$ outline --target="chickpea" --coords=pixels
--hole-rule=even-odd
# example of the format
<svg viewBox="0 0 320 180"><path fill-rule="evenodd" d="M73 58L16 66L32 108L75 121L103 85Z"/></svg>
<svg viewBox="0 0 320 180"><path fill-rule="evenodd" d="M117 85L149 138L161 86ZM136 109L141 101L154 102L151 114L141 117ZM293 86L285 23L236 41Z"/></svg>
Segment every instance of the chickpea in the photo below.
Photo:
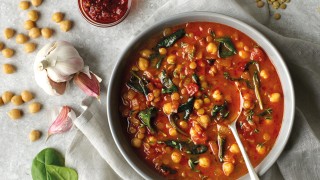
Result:
<svg viewBox="0 0 320 180"><path fill-rule="evenodd" d="M169 55L167 58L168 65L169 64L175 64L176 62L176 56L174 55Z"/></svg>
<svg viewBox="0 0 320 180"><path fill-rule="evenodd" d="M179 93L176 92L171 95L171 100L173 100L177 101L181 98L180 97Z"/></svg>
<svg viewBox="0 0 320 180"><path fill-rule="evenodd" d="M47 39L51 37L53 33L52 29L48 28L42 28L41 31L42 36Z"/></svg>
<svg viewBox="0 0 320 180"><path fill-rule="evenodd" d="M208 168L209 167L211 163L209 158L207 157L200 157L199 160L199 166L204 168Z"/></svg>
<svg viewBox="0 0 320 180"><path fill-rule="evenodd" d="M19 33L16 37L16 43L21 44L23 44L28 41L28 37L25 35L21 33Z"/></svg>
<svg viewBox="0 0 320 180"><path fill-rule="evenodd" d="M270 140L270 138L271 138L269 133L264 133L263 135L263 139L266 141Z"/></svg>
<svg viewBox="0 0 320 180"><path fill-rule="evenodd" d="M39 112L41 108L41 104L38 102L34 102L30 104L29 104L28 108L30 113L35 113Z"/></svg>
<svg viewBox="0 0 320 180"><path fill-rule="evenodd" d="M133 146L137 148L141 147L142 143L141 139L135 138L133 138L131 142Z"/></svg>
<svg viewBox="0 0 320 180"><path fill-rule="evenodd" d="M203 101L200 99L196 99L194 103L194 108L197 110L201 108L203 104Z"/></svg>
<svg viewBox="0 0 320 180"><path fill-rule="evenodd" d="M217 45L211 42L206 46L206 50L208 53L215 54L216 53L218 49Z"/></svg>
<svg viewBox="0 0 320 180"><path fill-rule="evenodd" d="M2 65L3 73L8 74L13 74L15 71L15 67L13 65L9 64L4 64Z"/></svg>
<svg viewBox="0 0 320 180"><path fill-rule="evenodd" d="M249 53L247 51L241 50L239 52L239 57L243 59L247 59L249 57Z"/></svg>
<svg viewBox="0 0 320 180"><path fill-rule="evenodd" d="M220 101L222 98L222 94L219 90L215 90L213 94L212 95L213 99L217 100L215 101Z"/></svg>
<svg viewBox="0 0 320 180"><path fill-rule="evenodd" d="M197 114L198 116L203 115L204 115L205 112L203 108L201 108L197 110Z"/></svg>
<svg viewBox="0 0 320 180"><path fill-rule="evenodd" d="M163 31L163 36L167 36L171 34L172 33L172 29L170 28L165 28Z"/></svg>
<svg viewBox="0 0 320 180"><path fill-rule="evenodd" d="M179 125L182 129L187 129L188 127L188 123L185 121L181 121L180 120Z"/></svg>
<svg viewBox="0 0 320 180"><path fill-rule="evenodd" d="M210 99L206 97L207 98L203 98L205 99L203 100L205 104L209 104L210 103Z"/></svg>
<svg viewBox="0 0 320 180"><path fill-rule="evenodd" d="M35 10L32 10L28 12L28 19L32 21L37 21L39 18L39 12Z"/></svg>
<svg viewBox="0 0 320 180"><path fill-rule="evenodd" d="M148 136L148 143L153 146L153 145L157 144L157 140L154 136L150 136L149 138Z"/></svg>
<svg viewBox="0 0 320 180"><path fill-rule="evenodd" d="M35 27L36 27L36 23L34 21L28 20L24 22L24 29L29 30Z"/></svg>
<svg viewBox="0 0 320 180"><path fill-rule="evenodd" d="M238 154L240 151L240 150L237 144L232 144L230 147L229 151L234 154Z"/></svg>
<svg viewBox="0 0 320 180"><path fill-rule="evenodd" d="M171 114L172 110L172 103L168 102L170 103L165 103L163 106L163 112L168 115Z"/></svg>
<svg viewBox="0 0 320 180"><path fill-rule="evenodd" d="M16 120L21 118L22 116L22 111L19 109L13 109L8 112L8 116L13 120Z"/></svg>
<svg viewBox="0 0 320 180"><path fill-rule="evenodd" d="M265 145L261 144L259 144L256 146L256 150L260 155L264 155L266 153L266 149Z"/></svg>
<svg viewBox="0 0 320 180"><path fill-rule="evenodd" d="M6 58L11 58L14 54L14 50L13 50L9 48L6 48L2 50L2 55Z"/></svg>
<svg viewBox="0 0 320 180"><path fill-rule="evenodd" d="M26 43L24 46L24 51L27 53L32 53L36 48L36 44L35 43L29 42L30 43Z"/></svg>
<svg viewBox="0 0 320 180"><path fill-rule="evenodd" d="M145 136L145 134L143 133L138 133L137 136L137 138L142 140Z"/></svg>
<svg viewBox="0 0 320 180"><path fill-rule="evenodd" d="M71 29L72 25L72 22L69 20L64 20L60 22L60 27L61 31L66 32L67 32Z"/></svg>
<svg viewBox="0 0 320 180"><path fill-rule="evenodd" d="M149 66L149 61L147 59L143 58L139 58L138 63L139 69L143 71L147 70L147 69Z"/></svg>
<svg viewBox="0 0 320 180"><path fill-rule="evenodd" d="M21 10L25 10L29 8L30 6L30 5L29 1L22 1L19 3L19 7Z"/></svg>
<svg viewBox="0 0 320 180"><path fill-rule="evenodd" d="M273 93L269 96L270 102L271 102L275 103L280 101L281 96L280 93Z"/></svg>
<svg viewBox="0 0 320 180"><path fill-rule="evenodd" d="M245 109L249 109L253 108L253 104L250 102L252 101L246 100L243 102L243 108Z"/></svg>
<svg viewBox="0 0 320 180"><path fill-rule="evenodd" d="M269 75L267 71L265 70L261 70L260 74L260 78L261 77L264 79L268 79Z"/></svg>
<svg viewBox="0 0 320 180"><path fill-rule="evenodd" d="M5 91L2 95L2 99L5 104L11 101L11 100L14 95L13 93L9 91Z"/></svg>
<svg viewBox="0 0 320 180"><path fill-rule="evenodd" d="M31 4L36 7L40 6L42 4L42 0L31 0Z"/></svg>
<svg viewBox="0 0 320 180"><path fill-rule="evenodd" d="M182 157L181 153L175 151L171 154L171 158L174 163L180 163L180 162L182 158Z"/></svg>
<svg viewBox="0 0 320 180"><path fill-rule="evenodd" d="M166 55L167 54L167 50L165 48L161 48L160 47L159 52L161 55Z"/></svg>
<svg viewBox="0 0 320 180"><path fill-rule="evenodd" d="M215 66L211 66L210 71L209 69L209 74L213 76L217 73L217 68Z"/></svg>
<svg viewBox="0 0 320 180"><path fill-rule="evenodd" d="M2 42L0 42L0 49L1 51L4 47L4 43Z"/></svg>
<svg viewBox="0 0 320 180"><path fill-rule="evenodd" d="M152 53L152 51L148 49L143 49L145 50L140 51L140 55L144 58L149 58Z"/></svg>
<svg viewBox="0 0 320 180"><path fill-rule="evenodd" d="M9 39L13 37L15 33L15 32L16 31L11 28L6 28L3 33L4 33L4 35L5 39Z"/></svg>
<svg viewBox="0 0 320 180"><path fill-rule="evenodd" d="M194 62L192 62L189 64L189 68L194 70L195 68L196 70L197 66L196 62L192 61Z"/></svg>
<svg viewBox="0 0 320 180"><path fill-rule="evenodd" d="M29 35L31 38L38 38L41 34L41 32L39 28L35 27L34 26L31 30L30 28Z"/></svg>
<svg viewBox="0 0 320 180"><path fill-rule="evenodd" d="M61 22L63 20L64 16L64 14L60 12L57 12L53 14L51 19L53 19L51 20L57 23Z"/></svg>
<svg viewBox="0 0 320 180"><path fill-rule="evenodd" d="M21 96L19 95L14 95L11 99L11 103L17 106L18 106L24 103Z"/></svg>
<svg viewBox="0 0 320 180"><path fill-rule="evenodd" d="M234 165L232 163L228 162L224 162L222 166L223 171L226 176L229 176L234 170Z"/></svg>
<svg viewBox="0 0 320 180"><path fill-rule="evenodd" d="M170 128L169 131L169 135L175 137L173 136L177 136L178 133L177 133L176 129L172 128Z"/></svg>
<svg viewBox="0 0 320 180"><path fill-rule="evenodd" d="M24 102L28 102L32 100L33 99L33 95L30 91L26 90L24 90L23 92L22 90L21 97Z"/></svg>
<svg viewBox="0 0 320 180"><path fill-rule="evenodd" d="M37 141L41 136L41 131L37 130L32 130L29 134L29 138L31 142Z"/></svg>
<svg viewBox="0 0 320 180"><path fill-rule="evenodd" d="M210 117L207 115L201 115L199 119L199 123L203 126L201 127L207 128L210 122Z"/></svg>

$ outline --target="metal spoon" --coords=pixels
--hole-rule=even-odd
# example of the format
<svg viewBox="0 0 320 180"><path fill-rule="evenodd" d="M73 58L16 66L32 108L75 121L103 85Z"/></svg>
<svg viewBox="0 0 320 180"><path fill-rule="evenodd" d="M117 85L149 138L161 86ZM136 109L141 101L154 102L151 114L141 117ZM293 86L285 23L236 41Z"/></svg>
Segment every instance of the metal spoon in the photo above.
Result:
<svg viewBox="0 0 320 180"><path fill-rule="evenodd" d="M248 156L240 139L236 128L236 123L242 112L243 106L243 102L244 102L241 91L238 86L238 84L236 84L237 88L239 92L240 100L240 110L238 115L234 121L230 124L228 126L231 130L233 134L241 152L248 170L251 180L259 180L259 178L252 165Z"/></svg>

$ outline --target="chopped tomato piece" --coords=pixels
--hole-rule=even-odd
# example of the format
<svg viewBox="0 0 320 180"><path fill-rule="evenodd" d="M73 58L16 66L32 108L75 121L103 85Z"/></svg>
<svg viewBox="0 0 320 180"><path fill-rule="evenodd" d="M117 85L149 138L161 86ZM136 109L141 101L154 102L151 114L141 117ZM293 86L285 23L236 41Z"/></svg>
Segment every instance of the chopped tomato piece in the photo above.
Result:
<svg viewBox="0 0 320 180"><path fill-rule="evenodd" d="M192 96L199 91L199 86L197 84L193 83L188 83L190 84L186 85L186 88L189 95Z"/></svg>
<svg viewBox="0 0 320 180"><path fill-rule="evenodd" d="M265 55L263 51L261 50L263 49L257 48L253 48L253 51L251 52L250 59L253 60L261 61L265 60Z"/></svg>

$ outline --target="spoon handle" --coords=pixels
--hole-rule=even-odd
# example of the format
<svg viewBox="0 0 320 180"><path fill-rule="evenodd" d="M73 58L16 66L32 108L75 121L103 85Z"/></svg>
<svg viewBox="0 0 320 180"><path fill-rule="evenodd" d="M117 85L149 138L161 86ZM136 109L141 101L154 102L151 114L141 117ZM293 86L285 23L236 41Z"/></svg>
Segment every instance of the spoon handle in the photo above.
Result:
<svg viewBox="0 0 320 180"><path fill-rule="evenodd" d="M247 166L250 177L251 180L259 180L259 178L252 165L248 156L240 139L236 128L236 123L233 123L229 125L229 127L231 130L239 147L240 150L245 161L246 165Z"/></svg>

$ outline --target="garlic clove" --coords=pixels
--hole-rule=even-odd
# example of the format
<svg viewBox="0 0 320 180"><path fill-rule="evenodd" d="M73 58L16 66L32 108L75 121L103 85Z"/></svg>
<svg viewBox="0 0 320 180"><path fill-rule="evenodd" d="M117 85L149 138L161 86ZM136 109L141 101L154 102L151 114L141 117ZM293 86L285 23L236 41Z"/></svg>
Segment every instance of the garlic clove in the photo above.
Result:
<svg viewBox="0 0 320 180"><path fill-rule="evenodd" d="M74 77L74 82L86 95L94 97L99 98L100 94L100 86L101 78L100 78L93 73L91 72L88 74L84 72L78 72Z"/></svg>
<svg viewBox="0 0 320 180"><path fill-rule="evenodd" d="M46 140L52 135L55 134L63 133L71 129L73 122L72 122L76 117L76 116L73 110L68 106L63 106L59 111L57 116L55 113L55 111L53 116L55 120L54 121L50 127L48 131L47 139Z"/></svg>

